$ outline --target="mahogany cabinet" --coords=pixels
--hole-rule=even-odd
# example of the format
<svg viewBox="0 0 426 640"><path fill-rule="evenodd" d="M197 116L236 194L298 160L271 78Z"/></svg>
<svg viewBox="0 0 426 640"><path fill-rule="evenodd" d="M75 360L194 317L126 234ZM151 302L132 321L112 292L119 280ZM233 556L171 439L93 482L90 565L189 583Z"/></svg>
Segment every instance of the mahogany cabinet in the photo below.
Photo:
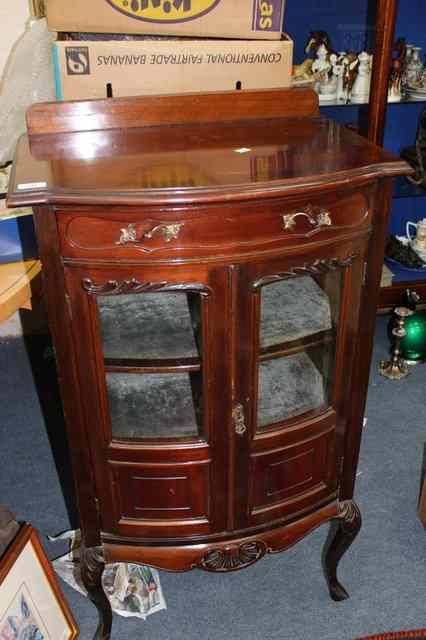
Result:
<svg viewBox="0 0 426 640"><path fill-rule="evenodd" d="M201 569L219 572L237 570L290 546L327 520L335 523L325 553L325 571L331 595L336 601L348 597L336 577L337 563L360 529L360 511L352 499L368 377L375 314L393 176L409 171L406 164L343 127L319 117L316 94L303 89L36 105L28 113L29 136L19 142L8 203L33 205L78 497L83 539L82 561L84 582L102 617L96 638L110 637L111 611L100 584L105 561L133 561L171 570Z"/></svg>

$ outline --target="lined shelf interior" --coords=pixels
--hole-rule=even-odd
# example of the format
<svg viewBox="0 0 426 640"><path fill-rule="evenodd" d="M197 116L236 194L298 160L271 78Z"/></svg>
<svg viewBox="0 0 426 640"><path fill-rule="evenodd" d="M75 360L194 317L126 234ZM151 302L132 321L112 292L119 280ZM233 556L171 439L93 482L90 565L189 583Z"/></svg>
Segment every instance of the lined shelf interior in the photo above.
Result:
<svg viewBox="0 0 426 640"><path fill-rule="evenodd" d="M335 315L329 296L312 276L308 275L281 280L264 286L261 292L260 328L258 362L258 384L257 429L261 431L267 427L315 410L328 407L334 359L336 335L333 319Z"/></svg>
<svg viewBox="0 0 426 640"><path fill-rule="evenodd" d="M111 416L113 438L118 439L159 438L157 439L172 438L197 437L201 435L202 409L202 385L201 374L159 374L107 373L107 387Z"/></svg>
<svg viewBox="0 0 426 640"><path fill-rule="evenodd" d="M136 294L100 297L98 302L102 333L104 356L106 362L117 360L142 361L180 360L200 358L198 336L200 324L196 306L195 295L179 293L144 293Z"/></svg>
<svg viewBox="0 0 426 640"><path fill-rule="evenodd" d="M261 363L259 367L259 386L257 420L258 429L290 419L325 405L327 396L327 386L323 376L308 353L302 352L297 354Z"/></svg>

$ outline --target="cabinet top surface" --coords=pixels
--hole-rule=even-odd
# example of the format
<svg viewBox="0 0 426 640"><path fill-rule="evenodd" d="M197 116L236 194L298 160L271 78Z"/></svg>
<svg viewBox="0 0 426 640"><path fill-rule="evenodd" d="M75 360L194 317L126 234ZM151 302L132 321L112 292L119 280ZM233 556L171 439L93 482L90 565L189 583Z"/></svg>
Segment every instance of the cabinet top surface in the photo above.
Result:
<svg viewBox="0 0 426 640"><path fill-rule="evenodd" d="M314 116L299 118L254 118L247 120L170 124L47 133L22 137L18 145L8 199L10 206L41 204L170 204L207 202L302 194L310 190L337 188L369 179L406 174L411 171L406 163L337 123Z"/></svg>

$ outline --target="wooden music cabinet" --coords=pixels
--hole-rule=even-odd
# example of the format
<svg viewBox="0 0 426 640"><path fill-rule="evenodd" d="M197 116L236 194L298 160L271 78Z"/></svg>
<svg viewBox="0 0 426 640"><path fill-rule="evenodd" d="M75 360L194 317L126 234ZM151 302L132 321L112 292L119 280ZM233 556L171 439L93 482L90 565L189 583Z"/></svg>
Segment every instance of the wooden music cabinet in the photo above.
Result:
<svg viewBox="0 0 426 640"><path fill-rule="evenodd" d="M83 540L82 561L84 582L101 615L96 638L110 638L111 610L100 585L104 562L129 561L171 570L231 571L249 566L267 554L282 551L328 520L334 523L325 554L325 572L332 599L341 600L348 596L336 577L337 564L359 531L361 518L353 497L393 176L410 172L407 164L336 123L320 118L316 93L307 90L274 90L35 105L28 113L28 135L19 142L8 204L33 206L80 511Z"/></svg>

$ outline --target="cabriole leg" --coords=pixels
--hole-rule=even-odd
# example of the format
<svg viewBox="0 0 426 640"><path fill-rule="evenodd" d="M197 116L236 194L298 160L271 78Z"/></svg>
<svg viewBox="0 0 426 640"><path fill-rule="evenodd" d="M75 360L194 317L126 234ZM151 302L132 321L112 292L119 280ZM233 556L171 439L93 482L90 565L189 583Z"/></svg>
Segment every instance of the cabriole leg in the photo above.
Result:
<svg viewBox="0 0 426 640"><path fill-rule="evenodd" d="M351 501L346 501L339 504L339 513L335 520L332 521L328 538L324 548L323 559L324 570L331 598L335 601L341 601L347 599L349 596L347 592L337 579L337 568L340 560L355 539L361 528L361 514L359 509L355 502Z"/></svg>
<svg viewBox="0 0 426 640"><path fill-rule="evenodd" d="M81 550L81 573L83 582L88 592L89 597L96 607L99 614L99 624L93 640L109 640L111 632L112 622L112 612L110 603L103 589L102 582L102 576L105 566L102 548L98 547L87 548L82 545Z"/></svg>

